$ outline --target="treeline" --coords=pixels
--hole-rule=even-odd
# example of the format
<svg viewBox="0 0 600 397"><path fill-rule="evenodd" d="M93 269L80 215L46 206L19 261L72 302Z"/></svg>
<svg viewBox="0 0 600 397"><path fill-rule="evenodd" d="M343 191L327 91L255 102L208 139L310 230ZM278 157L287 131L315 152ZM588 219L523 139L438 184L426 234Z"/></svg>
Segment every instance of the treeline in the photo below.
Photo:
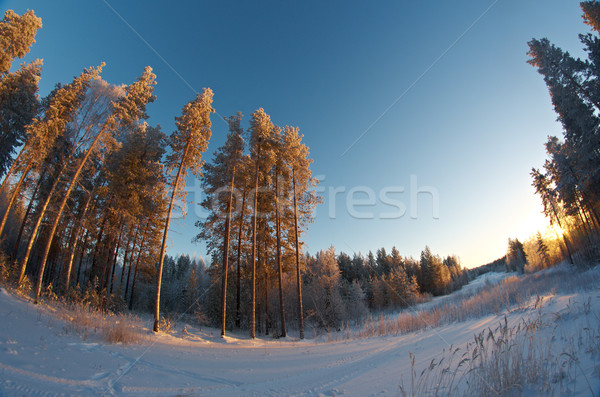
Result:
<svg viewBox="0 0 600 397"><path fill-rule="evenodd" d="M236 266L240 291L242 271L251 281L243 288L250 306L247 310L250 332L254 338L257 289L260 293L274 272L278 275L281 319L284 320L283 277L295 271L297 296L301 296L301 268L302 234L310 221L313 208L319 201L312 188L316 182L311 178L309 153L297 128L275 126L262 108L254 112L245 131L241 126L241 113L226 119L231 129L225 145L217 150L212 162L206 165L203 159L210 137L213 92L207 88L183 107L181 115L175 118L176 130L167 136L159 126L148 125L146 107L156 99L153 93L156 77L149 66L131 85L115 86L100 79L104 64L86 69L67 84L58 84L50 94L40 100L37 94L43 64L38 59L11 72L13 60L27 55L42 21L31 10L20 16L9 10L0 23L0 103L2 143L0 147L0 176L4 176L0 192L2 201L0 277L26 291L31 290L35 303L44 292L81 299L85 296L105 307L148 307L149 284L153 286L154 331L159 329L161 307L172 310L172 297L162 294L163 285L170 286L174 278L190 280L194 274L207 273L196 265L172 264L165 254L171 215L178 201L185 199L184 187L189 173L202 180L208 197L202 204L211 215L199 224L198 240L206 241L214 262L210 269L226 291L230 267ZM227 294L221 297L223 325L226 321ZM297 307L298 322L302 325L302 306Z"/></svg>
<svg viewBox="0 0 600 397"><path fill-rule="evenodd" d="M598 233L600 226L600 64L600 4L592 0L580 3L585 23L591 27L592 33L583 34L579 36L587 55L587 59L576 59L546 39L534 39L529 42L529 63L538 69L548 87L554 108L563 127L563 138L549 137L545 145L548 156L542 170L533 168L531 174L537 194L541 197L545 213L561 240L560 248L562 255L572 263L589 263L599 258ZM531 255L541 267L547 266L552 260L549 247L544 246L542 236L538 235L533 238L537 243L537 249Z"/></svg>
<svg viewBox="0 0 600 397"><path fill-rule="evenodd" d="M433 296L447 294L460 288L468 282L468 274L454 255L443 258L433 254L427 246L422 252L419 259L401 256L395 247L388 254L384 248L368 253L366 257L361 254L349 255L343 252L337 254L332 247L313 255L301 254L301 283L303 316L311 327L330 329L340 329L344 324L359 323L375 312L399 310L427 300ZM183 256L177 259L166 257L165 279L174 280L165 291L171 303L163 307L168 317L184 319L215 327L222 326L222 282L219 260L213 257L213 262L209 267L189 265L190 258ZM284 312L283 323L281 318L278 272L271 266L271 270L264 273L258 286L256 305L256 331L280 337L282 324L286 324L296 329L300 326L295 310L298 306L297 282L294 271L284 271L282 277ZM227 287L226 330L243 329L250 327L251 279L249 267L241 266L241 289L236 288L236 283ZM200 285L197 298L193 305L189 306L191 285ZM241 296L237 298L238 290Z"/></svg>

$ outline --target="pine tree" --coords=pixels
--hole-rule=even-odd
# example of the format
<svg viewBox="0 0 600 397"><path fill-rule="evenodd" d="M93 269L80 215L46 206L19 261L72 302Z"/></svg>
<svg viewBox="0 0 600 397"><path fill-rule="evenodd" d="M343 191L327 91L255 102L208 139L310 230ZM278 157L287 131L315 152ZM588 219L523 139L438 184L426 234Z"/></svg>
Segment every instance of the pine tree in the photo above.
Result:
<svg viewBox="0 0 600 397"><path fill-rule="evenodd" d="M541 197L543 206L543 212L550 220L550 224L556 223L562 231L562 236L568 255L571 264L573 264L572 250L571 245L565 234L563 227L563 223L561 220L560 209L556 200L556 192L551 188L550 183L546 175L542 174L539 170L532 168L531 175L533 180L532 185L535 189L537 194Z"/></svg>
<svg viewBox="0 0 600 397"><path fill-rule="evenodd" d="M288 234L288 236L293 236L293 245L295 249L296 276L297 296L298 304L297 313L300 331L300 339L304 338L304 326L302 302L302 280L300 260L300 250L301 248L300 237L303 227L306 227L312 220L312 213L316 205L321 202L321 198L316 195L313 188L316 186L316 180L312 178L312 174L310 168L312 161L309 157L309 150L307 146L302 143L303 136L299 134L299 128L286 126L283 130L283 140L282 144L284 157L284 163L287 168L287 174L289 179L291 179L291 188L293 219L293 228Z"/></svg>
<svg viewBox="0 0 600 397"><path fill-rule="evenodd" d="M37 98L38 86L42 68L42 61L38 60L22 66L16 71L0 77L0 140L2 144L0 148L0 178L6 173L13 162L12 158L16 149L24 143L26 138L26 127L38 112L40 105Z"/></svg>
<svg viewBox="0 0 600 397"><path fill-rule="evenodd" d="M228 275L230 254L230 240L234 193L236 189L236 179L243 153L243 143L241 123L242 115L238 114L225 119L229 126L229 132L225 144L215 152L213 161L205 166L204 177L202 182L206 196L201 205L209 211L209 216L203 221L196 222L196 226L201 227L201 232L195 239L207 241L208 254L221 252L221 335L225 336L226 319ZM240 199L236 193L236 201Z"/></svg>
<svg viewBox="0 0 600 397"><path fill-rule="evenodd" d="M386 252L385 248L382 247L376 251L376 255L377 271L379 275L388 275L390 272L390 265L388 260L388 256Z"/></svg>
<svg viewBox="0 0 600 397"><path fill-rule="evenodd" d="M167 211L162 243L159 258L155 304L154 323L153 329L155 333L159 331L160 299L163 265L171 214L176 196L183 196L180 187L185 186L186 177L190 170L194 176L201 176L201 170L203 165L202 156L206 150L211 134L211 127L210 114L214 112L212 105L213 93L210 88L206 88L195 99L184 106L181 116L176 118L177 129L170 138L171 153L168 157L167 166L170 171L177 170L175 178L172 184L172 193Z"/></svg>
<svg viewBox="0 0 600 397"><path fill-rule="evenodd" d="M30 10L20 16L12 10L7 10L2 21L0 21L0 77L8 73L15 58L23 58L30 50L30 48L35 41L35 37L38 31L42 26L42 22L40 18L36 17L34 11Z"/></svg>
<svg viewBox="0 0 600 397"><path fill-rule="evenodd" d="M345 317L345 307L340 292L340 288L341 276L338 264L335 257L335 249L331 247L325 251L318 252L316 256L307 260L308 264L307 269L307 294L310 298L308 306L310 311L313 313L316 321L321 327L338 329L340 323Z"/></svg>
<svg viewBox="0 0 600 397"><path fill-rule="evenodd" d="M9 214L20 192L22 186L30 171L41 166L55 143L56 139L64 133L67 125L75 116L79 108L87 90L93 80L97 78L103 67L103 63L100 67L87 69L71 83L60 88L52 95L42 117L36 118L26 128L28 138L26 143L4 179L0 190L4 190L11 175L19 165L22 169L20 179L14 184L5 213L0 224L0 236L2 235Z"/></svg>
<svg viewBox="0 0 600 397"><path fill-rule="evenodd" d="M82 172L92 154L98 150L101 142L106 147L111 145L115 135L124 126L136 124L140 120L148 117L145 111L146 104L154 100L153 91L153 86L155 83L155 76L149 66L145 70L138 80L126 88L126 95L114 103L114 111L97 133L87 149L86 149L78 163L71 177L66 190L63 194L62 200L58 206L57 211L50 229L49 237L42 255L35 291L34 303L37 302L41 288L44 270L47 263L50 249L55 233L68 200L71 194L75 188Z"/></svg>
<svg viewBox="0 0 600 397"><path fill-rule="evenodd" d="M255 339L256 319L256 268L257 246L257 231L258 233L257 223L258 211L259 181L262 175L268 167L268 146L274 127L269 115L266 114L262 108L260 108L252 113L250 124L250 149L255 168L254 173L254 179L252 227L251 277L251 310L250 337Z"/></svg>
<svg viewBox="0 0 600 397"><path fill-rule="evenodd" d="M585 1L580 3L581 8L584 13L584 19L585 23L589 25L591 28L597 32L600 32L600 4L596 1Z"/></svg>
<svg viewBox="0 0 600 397"><path fill-rule="evenodd" d="M22 172L21 181L34 168L42 169L42 176L46 173L47 167L56 162L56 172L50 173L51 179L51 186L47 192L36 216L28 242L25 255L21 262L18 281L19 285L23 281L33 245L36 240L42 222L60 184L62 176L66 173L69 165L69 157L73 156L73 150L78 142L70 142L64 134L70 134L69 125L75 121L79 112L86 108L87 98L88 93L92 91L100 70L100 67L93 69L87 69L69 85L59 87L50 96L45 107L44 116L33 121L27 128L29 139L15 162L16 164L20 157L25 164ZM20 182L17 182L11 197L15 198L19 192Z"/></svg>
<svg viewBox="0 0 600 397"><path fill-rule="evenodd" d="M549 267L550 265L549 250L540 232L538 231L536 235L537 250L536 250L538 254L543 267Z"/></svg>
<svg viewBox="0 0 600 397"><path fill-rule="evenodd" d="M506 258L506 264L508 272L516 271L520 273L524 273L524 266L528 263L526 254L522 243L517 239L512 239L508 238L508 248Z"/></svg>
<svg viewBox="0 0 600 397"><path fill-rule="evenodd" d="M592 28L593 32L579 36L588 58L583 60L573 58L570 54L555 46L546 39L529 41L529 63L538 69L548 87L554 108L563 127L564 143L553 137L549 139L546 148L551 158L545 165L547 174L542 177L540 172L532 173L537 192L542 198L547 216L562 229L561 223L565 224L561 211L575 220L574 225L588 230L587 238L591 239L591 231L600 228L600 220L597 214L600 197L600 153L597 149L600 145L600 118L598 114L600 107L600 38L598 34L600 8L596 2L588 1L580 3L583 13L584 22ZM563 237L569 258L572 262L571 245L563 232Z"/></svg>

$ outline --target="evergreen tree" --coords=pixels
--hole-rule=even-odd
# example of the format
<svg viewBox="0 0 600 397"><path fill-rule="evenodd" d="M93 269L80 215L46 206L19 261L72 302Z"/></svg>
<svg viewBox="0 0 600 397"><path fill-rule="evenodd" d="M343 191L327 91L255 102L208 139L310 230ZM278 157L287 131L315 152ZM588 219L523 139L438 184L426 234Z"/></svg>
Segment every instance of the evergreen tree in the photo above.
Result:
<svg viewBox="0 0 600 397"><path fill-rule="evenodd" d="M7 10L2 21L0 21L0 78L8 73L15 58L23 58L30 50L30 48L35 41L36 32L42 27L42 22L40 18L36 17L34 11L30 10L20 16L12 10Z"/></svg>
<svg viewBox="0 0 600 397"><path fill-rule="evenodd" d="M196 176L201 176L201 170L203 165L202 156L206 150L211 134L211 127L210 114L214 112L212 106L213 92L208 88L198 95L195 99L184 106L181 116L176 118L177 131L172 134L170 138L171 153L168 157L167 166L170 171L177 170L175 178L172 184L172 192L167 212L157 274L157 282L153 331L159 332L160 300L160 296L164 255L166 250L166 246L171 214L176 197L181 194L180 187L185 185L186 177L189 170Z"/></svg>
<svg viewBox="0 0 600 397"><path fill-rule="evenodd" d="M304 326L302 302L302 291L300 255L301 244L300 237L303 230L313 220L312 213L316 205L321 202L321 198L316 195L313 189L316 185L316 180L312 178L310 167L312 161L309 157L309 148L302 143L303 135L299 134L299 128L286 126L283 130L282 154L284 158L283 164L287 171L283 174L288 176L287 190L292 197L293 224L289 223L287 235L289 239L293 239L293 245L295 250L297 298L298 302L297 313L300 331L300 338L304 339ZM290 205L288 203L287 207L289 212ZM292 217L287 216L288 220Z"/></svg>
<svg viewBox="0 0 600 397"><path fill-rule="evenodd" d="M515 272L524 273L524 268L527 263L527 258L524 249L523 244L517 239L508 239L508 247L506 259L507 272Z"/></svg>
<svg viewBox="0 0 600 397"><path fill-rule="evenodd" d="M253 207L252 224L252 242L251 265L251 310L250 337L255 339L256 319L256 268L257 246L257 221L258 211L259 181L262 175L270 168L269 159L269 144L274 128L269 116L261 108L252 113L250 124L250 149L255 168L254 175Z"/></svg>
<svg viewBox="0 0 600 397"><path fill-rule="evenodd" d="M37 98L38 84L41 75L42 61L38 60L22 66L18 70L0 77L0 140L1 144L0 149L0 177L7 173L12 163L12 158L15 153L15 149L22 145L26 139L26 127L38 112L40 105Z"/></svg>
<svg viewBox="0 0 600 397"><path fill-rule="evenodd" d="M307 300L308 306L308 311L312 313L316 322L322 327L338 329L341 322L345 317L345 309L343 300L340 291L341 276L335 256L334 248L330 247L328 250L319 252L315 257L308 260L307 273L307 296L311 298Z"/></svg>
<svg viewBox="0 0 600 397"><path fill-rule="evenodd" d="M549 267L550 265L549 250L540 232L538 231L536 235L537 250L536 250L539 256L540 260L541 263L543 267Z"/></svg>
<svg viewBox="0 0 600 397"><path fill-rule="evenodd" d="M45 109L43 116L35 119L25 128L28 136L27 141L5 178L0 189L4 190L11 175L19 165L21 174L20 178L13 186L4 216L0 222L0 236L2 235L9 214L20 192L22 185L32 169L41 167L54 145L57 138L65 132L67 123L73 120L92 81L98 77L103 65L96 68L87 69L71 83L61 87L53 93Z"/></svg>
<svg viewBox="0 0 600 397"><path fill-rule="evenodd" d="M154 100L153 89L155 76L150 67L146 67L144 73L132 84L126 88L126 94L114 103L114 111L98 131L90 144L79 159L61 200L57 207L56 214L50 228L49 237L42 254L35 292L34 302L37 302L41 289L43 277L53 239L62 215L71 194L76 187L83 170L91 156L103 146L111 151L115 136L123 126L135 125L141 119L147 118L146 109L146 104Z"/></svg>
<svg viewBox="0 0 600 397"><path fill-rule="evenodd" d="M550 182L546 175L542 174L539 170L532 168L531 175L533 180L532 184L535 189L537 194L541 196L543 207L543 212L550 220L550 224L556 223L560 229L565 246L567 250L568 255L571 265L573 261L571 245L565 234L563 227L563 223L561 220L560 209L556 200L556 191L550 186Z"/></svg>
<svg viewBox="0 0 600 397"><path fill-rule="evenodd" d="M243 116L239 113L226 119L230 131L224 145L215 152L213 161L205 166L203 185L206 196L201 205L209 211L209 216L203 221L199 221L195 224L202 229L196 240L202 239L208 243L208 253L213 254L220 250L221 258L221 335L225 336L226 319L228 275L230 254L230 233L232 217L234 195L236 188L236 176L243 154L244 142L242 136L241 120Z"/></svg>
<svg viewBox="0 0 600 397"><path fill-rule="evenodd" d="M597 32L600 32L600 4L596 1L585 1L580 3L580 6L584 13L584 19L585 23L589 25L591 28Z"/></svg>

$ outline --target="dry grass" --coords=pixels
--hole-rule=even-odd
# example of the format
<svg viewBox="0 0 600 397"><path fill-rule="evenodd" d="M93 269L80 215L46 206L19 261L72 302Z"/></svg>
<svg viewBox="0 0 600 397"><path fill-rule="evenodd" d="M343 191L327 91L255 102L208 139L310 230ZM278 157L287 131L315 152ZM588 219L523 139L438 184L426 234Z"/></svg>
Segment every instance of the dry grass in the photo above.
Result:
<svg viewBox="0 0 600 397"><path fill-rule="evenodd" d="M595 394L590 381L591 376L597 377L599 366L594 362L600 353L600 318L589 313L584 303L572 305L562 319L555 314L543 315L540 309L534 318L525 320L511 327L506 319L495 328L485 330L475 336L473 341L463 348L452 348L444 351L439 359L434 359L417 375L414 355L410 352L411 368L410 379L401 383L399 389L401 396L498 396ZM593 357L594 368L583 368L581 361L587 357ZM578 328L569 323L578 318Z"/></svg>
<svg viewBox="0 0 600 397"><path fill-rule="evenodd" d="M361 328L356 331L350 333L349 338L365 338L377 336L406 334L429 328L436 328L443 325L475 319L492 314L500 314L515 310L524 310L532 305L536 297L552 293L568 293L589 290L600 285L600 272L596 271L582 272L573 267L564 267L551 269L543 272L520 276L509 276L497 284L488 284L469 294L456 293L453 297L449 297L441 303L422 310L409 309L397 314L385 316L381 315L375 319L371 316L365 319Z"/></svg>
<svg viewBox="0 0 600 397"><path fill-rule="evenodd" d="M134 344L146 342L148 338L143 322L136 316L129 314L114 314L109 312L93 309L86 305L78 303L74 304L64 304L60 302L56 302L51 305L56 309L57 315L68 323L64 326L65 333L73 332L81 336L86 339L93 335L98 335L107 342L112 343Z"/></svg>

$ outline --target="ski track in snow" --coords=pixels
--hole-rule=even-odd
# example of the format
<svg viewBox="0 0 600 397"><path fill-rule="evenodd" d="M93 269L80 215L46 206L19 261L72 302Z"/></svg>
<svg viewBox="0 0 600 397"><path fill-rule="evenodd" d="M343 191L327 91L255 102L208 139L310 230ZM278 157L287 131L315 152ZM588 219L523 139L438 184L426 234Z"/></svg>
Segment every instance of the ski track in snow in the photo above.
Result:
<svg viewBox="0 0 600 397"><path fill-rule="evenodd" d="M482 330L495 327L504 320L504 315L491 315L480 319L452 324L405 335L323 343L308 340L300 341L289 338L283 340L259 339L252 341L243 336L231 336L221 339L206 331L202 332L188 326L189 337L149 333L151 342L129 346L104 344L96 335L86 340L68 331L64 323L52 315L52 309L34 305L2 290L0 294L0 397L9 396L131 395L136 396L195 395L220 396L277 396L398 395L402 377L408 380L411 370L409 352L416 354L417 373L450 346L463 346ZM546 303L551 312L559 314L574 300L592 299L592 308L600 309L600 297L597 291L581 295L551 297ZM531 310L514 310L506 316L509 324L516 324L531 314Z"/></svg>

